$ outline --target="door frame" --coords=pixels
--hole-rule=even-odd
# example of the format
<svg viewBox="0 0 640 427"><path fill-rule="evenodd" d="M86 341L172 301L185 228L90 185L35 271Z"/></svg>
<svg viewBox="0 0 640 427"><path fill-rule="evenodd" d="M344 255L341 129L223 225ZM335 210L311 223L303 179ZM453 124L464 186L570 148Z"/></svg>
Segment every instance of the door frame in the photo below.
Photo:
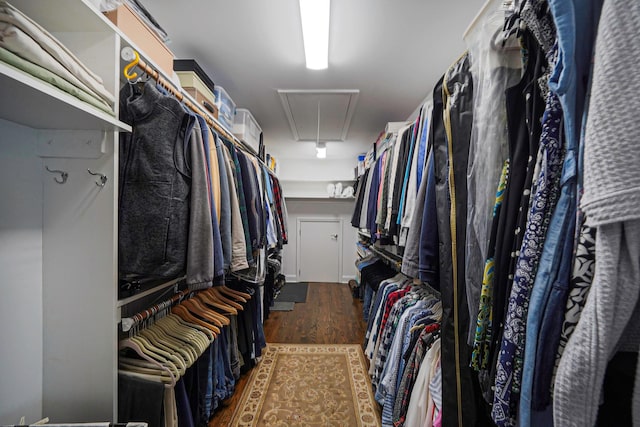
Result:
<svg viewBox="0 0 640 427"><path fill-rule="evenodd" d="M306 280L301 277L301 226L303 222L333 222L338 224L339 228L338 238L339 254L338 252L339 260L339 269L336 283L341 283L343 272L343 222L342 218L334 217L336 218L320 217L298 217L296 223L298 235L296 240L296 264L298 281Z"/></svg>

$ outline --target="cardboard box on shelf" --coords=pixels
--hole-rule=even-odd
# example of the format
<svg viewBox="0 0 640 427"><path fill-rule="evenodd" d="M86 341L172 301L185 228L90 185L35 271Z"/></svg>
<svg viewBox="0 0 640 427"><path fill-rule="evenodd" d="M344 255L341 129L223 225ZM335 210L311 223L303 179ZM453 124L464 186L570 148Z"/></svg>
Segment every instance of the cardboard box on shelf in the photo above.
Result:
<svg viewBox="0 0 640 427"><path fill-rule="evenodd" d="M165 44L126 4L123 4L116 9L109 12L105 12L106 17L116 25L147 57L146 59L153 61L167 76L171 76L173 71L173 63L174 55Z"/></svg>
<svg viewBox="0 0 640 427"><path fill-rule="evenodd" d="M184 91L185 91L195 99L199 106L200 106L210 113L217 119L219 118L219 111L214 101L213 101L206 95L201 92L197 89L192 87L183 87Z"/></svg>

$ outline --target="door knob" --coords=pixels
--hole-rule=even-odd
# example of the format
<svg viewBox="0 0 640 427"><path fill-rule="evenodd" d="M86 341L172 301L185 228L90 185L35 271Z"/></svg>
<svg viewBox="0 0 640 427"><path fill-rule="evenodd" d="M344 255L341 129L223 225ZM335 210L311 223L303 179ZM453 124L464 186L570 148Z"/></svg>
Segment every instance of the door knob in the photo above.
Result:
<svg viewBox="0 0 640 427"><path fill-rule="evenodd" d="M332 234L330 235L333 240L337 240L338 236L338 234Z"/></svg>

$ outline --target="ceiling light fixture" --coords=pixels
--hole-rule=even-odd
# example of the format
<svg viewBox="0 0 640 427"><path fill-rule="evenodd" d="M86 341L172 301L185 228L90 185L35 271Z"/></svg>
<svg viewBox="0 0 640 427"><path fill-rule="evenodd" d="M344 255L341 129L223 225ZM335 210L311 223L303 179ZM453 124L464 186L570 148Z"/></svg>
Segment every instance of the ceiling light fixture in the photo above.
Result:
<svg viewBox="0 0 640 427"><path fill-rule="evenodd" d="M322 159L326 158L326 142L322 141L319 140L320 124L320 103L318 100L317 115L317 126L316 147L316 157L320 159Z"/></svg>
<svg viewBox="0 0 640 427"><path fill-rule="evenodd" d="M328 68L328 51L329 31L330 9L330 0L299 0L303 36L307 68L317 70Z"/></svg>

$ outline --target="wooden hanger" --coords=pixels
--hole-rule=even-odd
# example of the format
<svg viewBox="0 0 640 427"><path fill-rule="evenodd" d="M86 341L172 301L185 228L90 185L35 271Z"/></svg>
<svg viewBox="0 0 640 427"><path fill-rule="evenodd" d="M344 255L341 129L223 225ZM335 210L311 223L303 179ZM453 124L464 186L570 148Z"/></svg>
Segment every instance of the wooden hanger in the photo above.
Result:
<svg viewBox="0 0 640 427"><path fill-rule="evenodd" d="M251 299L251 295L247 293L236 290L226 286L227 285L223 285L218 287L217 287L221 292L231 297L235 297L236 299L237 300L245 303L249 300Z"/></svg>
<svg viewBox="0 0 640 427"><path fill-rule="evenodd" d="M181 304L189 310L193 314L220 327L223 327L231 322L224 316L214 311L210 308L205 306L199 299L195 298L190 299L185 301Z"/></svg>
<svg viewBox="0 0 640 427"><path fill-rule="evenodd" d="M219 299L235 308L240 311L244 310L244 305L240 304L234 300L229 299L221 290L220 287L213 287L207 290L210 294L216 295ZM233 313L237 315L237 312Z"/></svg>
<svg viewBox="0 0 640 427"><path fill-rule="evenodd" d="M220 329L212 324L204 321L196 317L182 304L172 307L172 312L182 318L186 322L201 326L209 330L216 336L220 333Z"/></svg>
<svg viewBox="0 0 640 427"><path fill-rule="evenodd" d="M208 290L201 292L196 295L196 298L203 302L206 305L217 308L221 310L225 313L232 314L237 314L237 310L234 306L229 304L221 298L216 294L212 292L210 287Z"/></svg>

